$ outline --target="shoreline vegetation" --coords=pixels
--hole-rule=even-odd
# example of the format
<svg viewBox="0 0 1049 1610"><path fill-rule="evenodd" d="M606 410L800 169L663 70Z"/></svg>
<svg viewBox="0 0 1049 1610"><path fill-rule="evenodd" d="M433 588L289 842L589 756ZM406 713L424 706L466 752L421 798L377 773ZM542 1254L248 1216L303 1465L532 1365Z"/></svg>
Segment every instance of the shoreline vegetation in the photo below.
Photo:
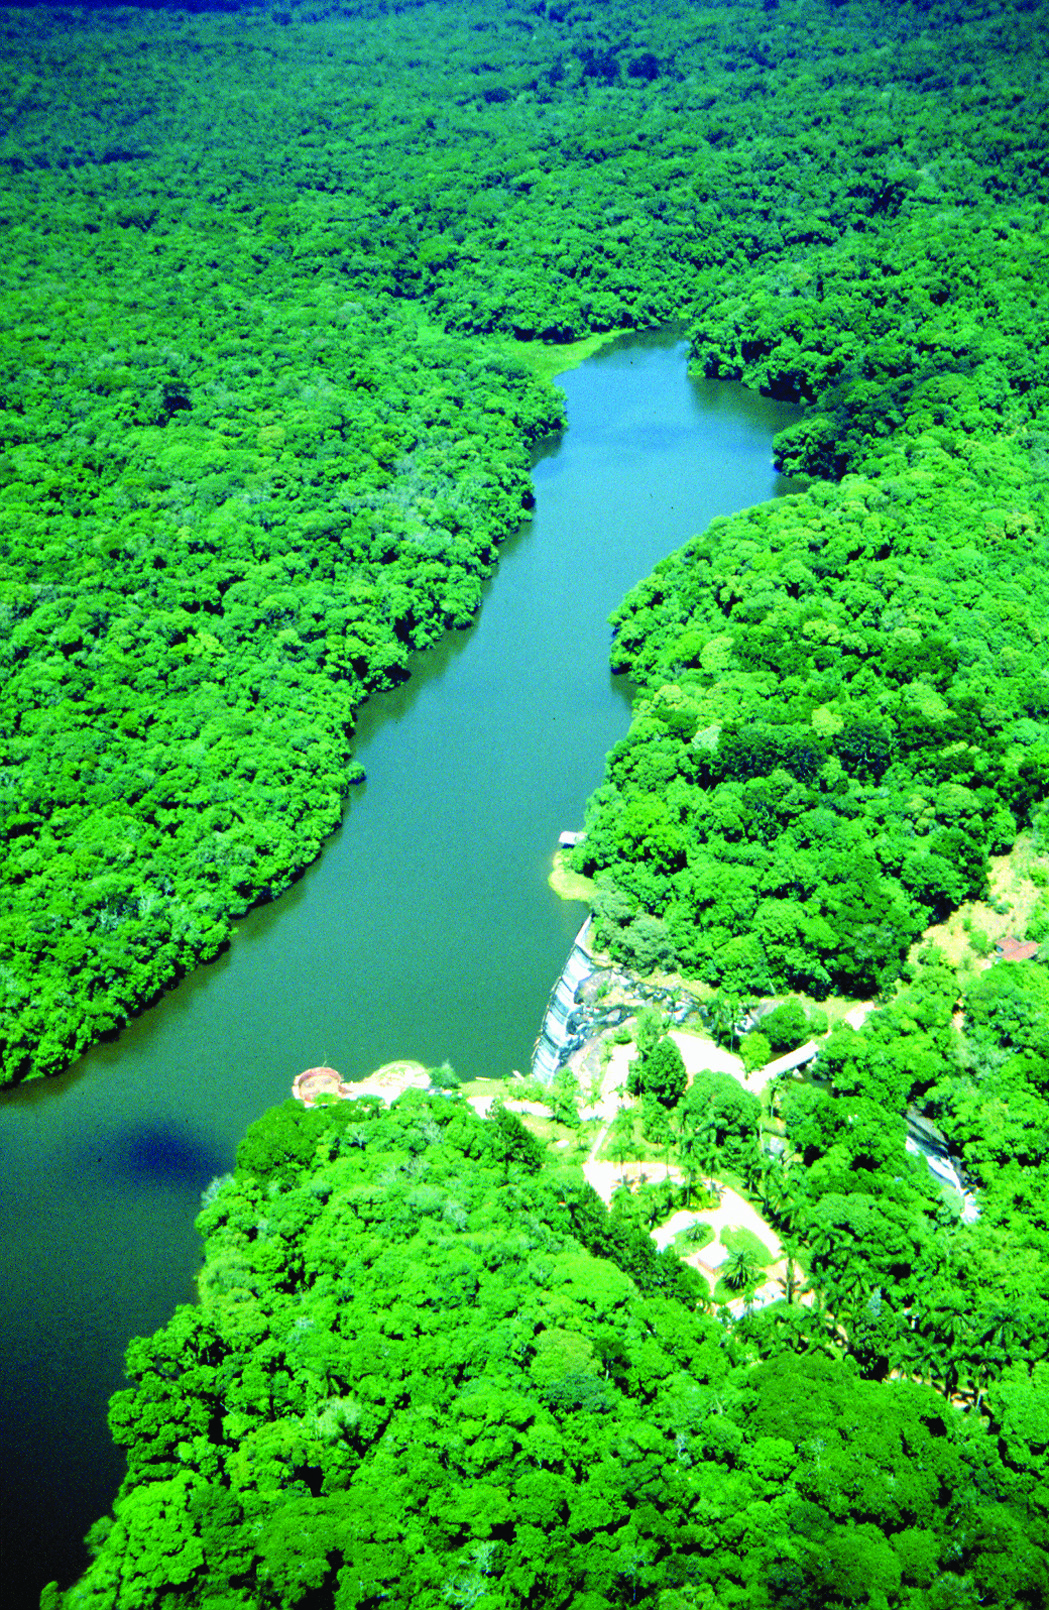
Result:
<svg viewBox="0 0 1049 1610"><path fill-rule="evenodd" d="M229 940L233 918L278 894L319 853L353 786L353 716L368 693L403 678L407 653L470 621L500 542L529 505L528 449L564 421L561 400L535 373L621 331L687 322L695 366L810 405L778 447L784 468L815 478L809 493L717 523L618 612L615 657L642 689L637 720L597 798L583 871L608 873L601 918L624 959L650 966L669 956L732 987L880 988L927 922L980 891L985 860L1036 824L1048 768L1038 619L1045 606L1043 471L1045 121L1035 9L781 2L771 9L653 7L472 8L470 23L437 4L382 15L328 4L213 14L78 12L70 33L47 8L3 12L8 61L22 64L0 153L10 200L3 352L7 884L11 891L1 1032L6 1082L57 1072ZM108 131L99 106L121 107L119 131ZM709 889L709 857L729 870Z"/></svg>
<svg viewBox="0 0 1049 1610"><path fill-rule="evenodd" d="M128 1388L112 1400L111 1427L128 1452L128 1473L113 1514L92 1531L93 1565L67 1595L48 1587L42 1608L156 1603L174 1587L195 1604L205 1584L241 1605L334 1603L335 1585L401 1605L440 1605L450 1563L464 1582L476 1570L495 1606L531 1605L537 1580L614 1605L623 1542L643 1557L653 1605L703 1580L740 1607L763 1604L766 1571L783 1568L812 1610L845 1594L868 1604L872 1561L894 1588L886 1604L930 1603L922 1581L950 1579L953 1603L1036 1604L1045 1572L1036 1426L1016 1362L939 1326L948 1304L928 1238L980 1236L962 1225L951 1191L884 1141L884 1114L842 1113L834 1151L848 1134L868 1210L927 1242L908 1275L873 1223L860 1232L847 1267L823 1234L828 1199L811 1156L815 1112L836 1102L807 1081L749 1072L746 1055L677 1029L649 1006L626 1033L613 1031L596 1081L576 1062L545 1092L518 1078L457 1087L453 1071L396 1062L312 1109L292 1100L262 1116L239 1147L236 1170L207 1190L198 1226L206 1244L197 1304L128 1350ZM728 1490L750 1519L743 1535L694 1526L687 1517ZM832 1488L809 1476L816 1447ZM1014 1328L1010 1348L1045 1346ZM923 1554L916 1565L911 1536L920 1517ZM528 1508L540 1484L546 1508Z"/></svg>
<svg viewBox="0 0 1049 1610"><path fill-rule="evenodd" d="M715 522L639 582L613 617L613 663L637 688L633 720L590 804L571 868L589 881L598 941L623 976L673 979L549 1090L550 1118L492 1102L484 1120L449 1086L307 1108L290 1099L255 1122L202 1206L199 1300L132 1345L110 1423L128 1472L79 1583L44 1590L43 1610L855 1610L1038 1610L1049 1601L1049 669L1048 8L1038 0L774 0L753 4L334 4L292 1L263 11L4 10L6 286L0 332L4 577L4 1078L50 1075L228 940L231 917L285 889L333 830L354 780L352 722L365 696L404 678L408 653L471 621L500 543L530 505L529 451L565 420L546 350L686 320L694 369L806 405L775 454L806 490ZM703 1274L650 1235L718 1190L749 1204L783 1249L781 1299L746 1310L768 1266L741 1224L693 1229ZM686 1062L670 1008L684 978L699 979L704 1027L747 1076ZM907 1145L916 1116L963 1170L978 1220ZM817 1076L750 1088L760 1068L818 1038ZM603 1201L585 1177L587 1162L647 1178ZM979 968L1002 936L1026 956Z"/></svg>

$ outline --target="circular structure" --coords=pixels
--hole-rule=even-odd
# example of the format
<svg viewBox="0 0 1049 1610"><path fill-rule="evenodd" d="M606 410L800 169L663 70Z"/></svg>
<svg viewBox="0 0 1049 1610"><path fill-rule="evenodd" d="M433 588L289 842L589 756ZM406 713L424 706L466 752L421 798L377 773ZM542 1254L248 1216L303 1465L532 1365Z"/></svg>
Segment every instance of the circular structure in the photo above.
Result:
<svg viewBox="0 0 1049 1610"><path fill-rule="evenodd" d="M430 1075L424 1064L414 1060L404 1059L384 1064L367 1078L365 1082L370 1092L389 1093L391 1098L405 1089L415 1087L425 1088L430 1083Z"/></svg>
<svg viewBox="0 0 1049 1610"><path fill-rule="evenodd" d="M343 1100L350 1095L353 1087L345 1084L337 1070L323 1065L305 1070L297 1075L293 1082L292 1089L293 1096L299 1100L307 1107L314 1107L325 1101Z"/></svg>

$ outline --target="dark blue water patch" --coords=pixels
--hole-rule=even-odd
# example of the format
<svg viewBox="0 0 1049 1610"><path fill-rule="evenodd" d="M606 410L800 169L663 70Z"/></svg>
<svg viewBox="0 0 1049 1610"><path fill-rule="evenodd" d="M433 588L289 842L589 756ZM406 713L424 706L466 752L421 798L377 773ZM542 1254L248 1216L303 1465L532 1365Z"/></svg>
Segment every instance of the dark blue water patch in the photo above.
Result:
<svg viewBox="0 0 1049 1610"><path fill-rule="evenodd" d="M206 1137L193 1133L188 1125L183 1129L167 1122L108 1133L104 1150L94 1160L95 1166L115 1181L126 1181L130 1184L163 1187L187 1187L200 1191L225 1167L226 1160Z"/></svg>

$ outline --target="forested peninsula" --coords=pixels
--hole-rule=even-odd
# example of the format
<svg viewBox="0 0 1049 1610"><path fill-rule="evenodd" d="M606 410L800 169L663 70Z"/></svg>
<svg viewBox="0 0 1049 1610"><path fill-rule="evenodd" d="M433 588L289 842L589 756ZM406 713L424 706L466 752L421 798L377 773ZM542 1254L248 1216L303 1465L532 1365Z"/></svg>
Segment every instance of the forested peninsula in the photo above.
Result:
<svg viewBox="0 0 1049 1610"><path fill-rule="evenodd" d="M1047 665L1049 9L1035 0L586 3L235 6L1 9L6 289L0 308L3 545L4 1080L52 1075L228 941L236 917L287 888L338 823L355 779L353 721L368 694L405 678L411 653L472 620L500 546L530 506L529 451L565 423L550 347L676 321L688 327L694 367L806 405L776 453L806 491L716 522L637 585L613 619L613 664L637 685L637 706L573 854L610 961L690 992L742 1071L684 1076L664 1023L644 1026L611 1153L664 1164L668 1183L599 1201L576 1166L592 1142L563 1080L547 1145L499 1105L482 1121L453 1088L264 1115L204 1204L200 1301L128 1351L129 1387L111 1408L129 1474L79 1584L45 1591L45 1610L248 1607L738 1610L1041 1610L1049 1597L1049 974L1049 671ZM651 1230L703 1189L756 1203L788 1253L784 1301L734 1315ZM916 1111L939 1128L980 1207L974 1221L904 1145ZM747 1072L816 1038L818 1078L744 1089ZM740 1242L732 1269L748 1292L755 1254Z"/></svg>
<svg viewBox="0 0 1049 1610"><path fill-rule="evenodd" d="M556 1162L512 1113L498 1107L482 1122L461 1097L412 1091L386 1110L374 1095L306 1112L291 1101L262 1117L240 1145L235 1174L215 1183L198 1222L206 1243L198 1303L128 1350L129 1387L112 1400L111 1428L128 1452L128 1474L113 1515L92 1530L93 1565L68 1595L49 1588L43 1610L208 1605L514 1610L523 1607L826 1610L1040 1605L1046 1601L1045 1363L1037 1397L1025 1395L1026 1366L1013 1366L995 1391L995 1418L958 1412L928 1381L886 1379L876 1360L876 1309L851 1353L820 1310L784 1303L730 1328L706 1312L705 1283L670 1250L657 1254L648 1233L647 1202L621 1190L609 1214L577 1168ZM756 1139L740 1114L726 1122L715 1168L731 1167ZM908 1178L908 1199L929 1198L920 1167ZM881 1188L900 1165L880 1169Z"/></svg>

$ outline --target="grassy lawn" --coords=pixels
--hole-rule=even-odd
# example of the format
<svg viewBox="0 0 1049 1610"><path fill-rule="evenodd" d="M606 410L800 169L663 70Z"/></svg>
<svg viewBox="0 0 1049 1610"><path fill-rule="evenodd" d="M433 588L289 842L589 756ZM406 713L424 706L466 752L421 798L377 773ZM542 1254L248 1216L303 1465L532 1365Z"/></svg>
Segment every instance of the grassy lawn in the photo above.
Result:
<svg viewBox="0 0 1049 1610"><path fill-rule="evenodd" d="M710 1244L716 1237L714 1227L708 1223L699 1221L677 1233L671 1244L678 1255L683 1257L695 1252Z"/></svg>
<svg viewBox="0 0 1049 1610"><path fill-rule="evenodd" d="M554 1120L529 1114L519 1114L525 1127L564 1162L582 1162L587 1158L598 1129L596 1122L583 1123L577 1128L571 1128ZM536 1093L532 1080L479 1078L462 1084L460 1094L472 1099L491 1098L502 1101L511 1102L523 1100L541 1102L547 1098L544 1092Z"/></svg>
<svg viewBox="0 0 1049 1610"><path fill-rule="evenodd" d="M571 343L545 343L539 340L527 341L507 340L503 343L494 338L489 345L502 349L540 379L551 381L561 374L576 368L604 346L628 333L622 329L589 336Z"/></svg>
<svg viewBox="0 0 1049 1610"><path fill-rule="evenodd" d="M559 850L555 852L553 868L548 879L549 886L562 900L583 902L589 906L593 904L593 896L596 886L594 881L572 870L568 863L568 852Z"/></svg>
<svg viewBox="0 0 1049 1610"><path fill-rule="evenodd" d="M719 1240L732 1253L743 1251L749 1252L756 1263L762 1267L768 1267L776 1261L775 1256L754 1232L745 1227L724 1226Z"/></svg>
<svg viewBox="0 0 1049 1610"><path fill-rule="evenodd" d="M522 1113L521 1121L531 1133L553 1152L557 1153L560 1162L581 1163L587 1159L597 1128L595 1123L582 1124L578 1129L572 1129L553 1120Z"/></svg>
<svg viewBox="0 0 1049 1610"><path fill-rule="evenodd" d="M736 1290L726 1285L724 1278L719 1278L714 1287L712 1295L712 1300L715 1305L729 1304L743 1299L746 1294L744 1290Z"/></svg>

